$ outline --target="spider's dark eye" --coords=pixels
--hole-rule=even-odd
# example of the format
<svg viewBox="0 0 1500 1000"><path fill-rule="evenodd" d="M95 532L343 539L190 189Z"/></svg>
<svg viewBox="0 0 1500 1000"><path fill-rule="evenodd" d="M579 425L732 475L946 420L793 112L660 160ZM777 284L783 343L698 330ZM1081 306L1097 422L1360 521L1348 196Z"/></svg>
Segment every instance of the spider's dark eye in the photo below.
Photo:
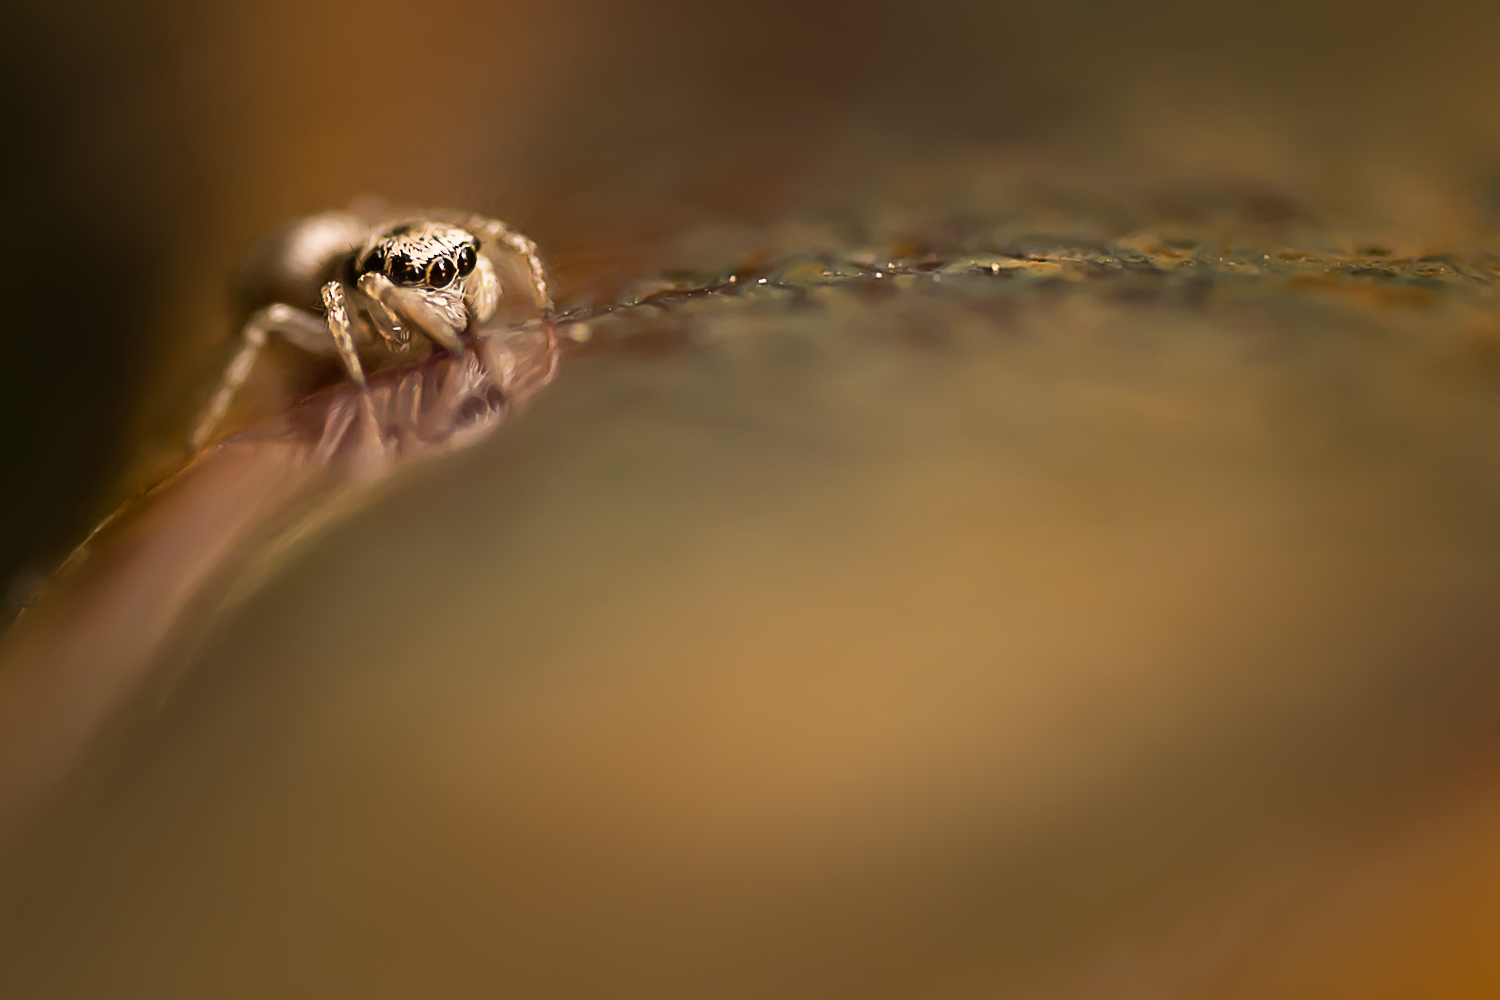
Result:
<svg viewBox="0 0 1500 1000"><path fill-rule="evenodd" d="M427 282L430 287L437 288L445 287L453 281L456 269L454 263L446 257L438 257L430 263L427 273Z"/></svg>
<svg viewBox="0 0 1500 1000"><path fill-rule="evenodd" d="M377 247L365 258L360 268L360 273L379 273L384 271L385 263L385 257L382 249Z"/></svg>
<svg viewBox="0 0 1500 1000"><path fill-rule="evenodd" d="M400 253L391 255L388 259L389 275L400 284L414 284L420 282L423 277L423 270L414 263L408 255Z"/></svg>
<svg viewBox="0 0 1500 1000"><path fill-rule="evenodd" d="M466 276L472 272L477 264L477 254L474 247L466 245L459 249L457 256L457 272L460 277Z"/></svg>

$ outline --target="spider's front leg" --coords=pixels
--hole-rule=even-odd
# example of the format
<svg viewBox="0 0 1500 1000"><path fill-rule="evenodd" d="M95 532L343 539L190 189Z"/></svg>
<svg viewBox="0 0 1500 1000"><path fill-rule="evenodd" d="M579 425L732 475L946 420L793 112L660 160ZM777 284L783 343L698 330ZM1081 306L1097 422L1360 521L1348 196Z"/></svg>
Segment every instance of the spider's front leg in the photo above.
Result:
<svg viewBox="0 0 1500 1000"><path fill-rule="evenodd" d="M350 316L347 308L342 283L335 280L325 285L322 290L322 297L325 305L327 330L352 381L362 389L366 388L366 381L356 346Z"/></svg>
<svg viewBox="0 0 1500 1000"><path fill-rule="evenodd" d="M226 368L219 387L199 418L189 440L189 452L195 452L201 449L226 414L235 396L248 379L256 361L270 334L277 333L290 342L311 353L327 356L334 354L337 349L330 338L329 328L323 319L310 312L280 303L273 303L254 312L242 327L242 345ZM362 383L364 375L360 372L357 379Z"/></svg>
<svg viewBox="0 0 1500 1000"><path fill-rule="evenodd" d="M456 223L467 229L484 243L498 243L524 259L529 272L532 297L542 319L548 322L552 317L554 306L544 267L538 255L536 244L526 236L512 229L500 220L478 215L464 215L456 218Z"/></svg>
<svg viewBox="0 0 1500 1000"><path fill-rule="evenodd" d="M402 286L394 283L382 273L370 272L359 276L358 291L372 307L367 311L389 343L398 335L405 342L405 331L399 324L402 317L450 353L458 357L465 352L461 335L468 325L469 318L464 300L458 296L419 286ZM394 330L385 329L390 324Z"/></svg>
<svg viewBox="0 0 1500 1000"><path fill-rule="evenodd" d="M199 451L226 414L235 396L248 379L255 363L269 336L274 333L307 352L324 357L339 356L351 380L363 390L367 384L355 344L354 323L347 308L342 285L335 281L325 286L322 292L326 313L325 318L283 303L274 303L256 311L246 322L242 331L242 345L227 367L219 388L201 415L189 440L189 452Z"/></svg>

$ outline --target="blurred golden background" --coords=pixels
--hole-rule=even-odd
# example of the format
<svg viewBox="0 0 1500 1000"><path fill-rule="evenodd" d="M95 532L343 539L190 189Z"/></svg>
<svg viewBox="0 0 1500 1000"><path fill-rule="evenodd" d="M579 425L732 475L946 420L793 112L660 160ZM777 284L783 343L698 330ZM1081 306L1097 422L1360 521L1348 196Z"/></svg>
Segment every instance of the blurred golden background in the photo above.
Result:
<svg viewBox="0 0 1500 1000"><path fill-rule="evenodd" d="M820 313L755 302L706 314L682 337L630 319L573 353L541 402L479 449L398 483L299 551L192 647L163 652L164 683L123 721L57 817L6 861L0 917L0 991L9 996L394 996L1490 997L1500 990L1496 767L1500 330L1487 254L1500 250L1500 8L1482 3L1038 4L290 4L85 4L11 11L7 62L21 94L13 121L4 460L9 472L1 566L16 604L114 503L165 474L228 353L227 281L244 252L271 224L363 196L496 213L538 240L568 303L612 302L665 272L776 260L804 245L859 250L914 231L1019 246L1032 234L1137 247L1158 262L1182 246L1223 243L1210 304L1065 293L1045 281L963 308L915 293L832 296ZM1251 250L1339 267L1444 257L1467 284L1285 282Z"/></svg>

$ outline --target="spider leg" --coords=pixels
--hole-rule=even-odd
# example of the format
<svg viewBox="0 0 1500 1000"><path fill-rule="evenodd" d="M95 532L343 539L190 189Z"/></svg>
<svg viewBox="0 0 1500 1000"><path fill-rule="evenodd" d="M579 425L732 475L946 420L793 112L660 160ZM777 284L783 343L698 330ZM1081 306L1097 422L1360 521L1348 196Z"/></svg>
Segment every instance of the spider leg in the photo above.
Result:
<svg viewBox="0 0 1500 1000"><path fill-rule="evenodd" d="M405 351L410 347L411 339L410 332L402 318L381 301L365 290L365 287L357 284L353 290L353 295L368 321L368 326L372 326L389 350L396 352Z"/></svg>
<svg viewBox="0 0 1500 1000"><path fill-rule="evenodd" d="M258 310L246 322L242 331L242 345L226 368L219 387L199 418L189 441L189 452L196 452L203 446L227 412L234 397L248 379L257 358L271 333L279 333L289 341L313 353L330 354L327 329L321 319L315 315L278 302Z"/></svg>
<svg viewBox="0 0 1500 1000"><path fill-rule="evenodd" d="M382 274L371 272L361 276L358 283L358 291L378 308L371 311L378 321L381 310L398 317L403 317L451 354L459 356L465 353L461 335L469 323L465 304L461 298L414 286L398 286Z"/></svg>
<svg viewBox="0 0 1500 1000"><path fill-rule="evenodd" d="M503 291L501 281L494 265L487 254L478 254L475 270L464 283L464 298L475 322L482 325L492 319L498 310Z"/></svg>
<svg viewBox="0 0 1500 1000"><path fill-rule="evenodd" d="M532 296L543 320L550 320L554 309L553 302L545 271L537 252L536 244L526 236L513 230L502 221L484 216L468 215L458 223L480 238L481 242L493 242L501 244L524 259L530 274Z"/></svg>
<svg viewBox="0 0 1500 1000"><path fill-rule="evenodd" d="M352 381L362 389L366 388L366 381L355 343L341 282L331 281L321 289L326 311L326 324L341 359Z"/></svg>

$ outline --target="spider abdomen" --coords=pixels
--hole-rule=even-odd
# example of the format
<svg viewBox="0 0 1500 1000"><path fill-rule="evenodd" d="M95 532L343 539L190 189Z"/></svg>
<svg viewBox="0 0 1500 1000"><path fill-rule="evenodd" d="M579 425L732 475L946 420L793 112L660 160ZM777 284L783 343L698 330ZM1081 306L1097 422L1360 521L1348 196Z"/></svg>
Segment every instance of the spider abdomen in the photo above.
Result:
<svg viewBox="0 0 1500 1000"><path fill-rule="evenodd" d="M235 302L241 320L261 307L274 303L282 303L317 313L323 312L321 289L330 280L346 278L345 268L369 236L370 226L365 220L349 212L329 211L293 220L268 234L248 255L236 276L234 290Z"/></svg>

